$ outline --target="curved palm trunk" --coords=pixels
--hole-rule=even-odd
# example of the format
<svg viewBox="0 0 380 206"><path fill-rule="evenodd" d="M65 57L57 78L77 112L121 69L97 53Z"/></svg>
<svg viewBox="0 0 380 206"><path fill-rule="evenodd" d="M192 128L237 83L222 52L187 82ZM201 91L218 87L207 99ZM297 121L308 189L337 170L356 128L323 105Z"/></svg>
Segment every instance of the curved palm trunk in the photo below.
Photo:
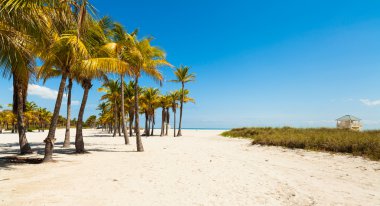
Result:
<svg viewBox="0 0 380 206"><path fill-rule="evenodd" d="M88 97L89 90L90 90L92 86L91 81L92 80L86 79L84 81L83 79L83 84L84 92L82 100L80 109L79 111L77 124L76 129L76 134L75 143L76 153L84 153L85 151L84 147L83 134L83 117L87 101Z"/></svg>
<svg viewBox="0 0 380 206"><path fill-rule="evenodd" d="M180 110L180 114L179 127L177 136L182 136L181 130L182 124L182 116L183 110L184 94L184 83L182 83L182 92L181 99Z"/></svg>
<svg viewBox="0 0 380 206"><path fill-rule="evenodd" d="M52 161L52 156L54 147L55 137L55 133L58 121L59 115L60 110L62 102L64 91L65 86L67 78L67 74L65 71L62 75L62 76L56 101L53 115L51 121L47 138L44 140L45 144L45 152L43 162L47 162Z"/></svg>
<svg viewBox="0 0 380 206"><path fill-rule="evenodd" d="M31 147L30 146L27 140L26 135L26 131L24 119L23 114L24 109L24 105L23 86L21 82L17 82L19 83L16 83L17 87L17 120L18 132L19 136L20 154L28 154L32 153Z"/></svg>
<svg viewBox="0 0 380 206"><path fill-rule="evenodd" d="M66 125L65 138L64 142L63 147L66 148L70 147L70 136L71 112L71 95L72 87L73 83L71 78L69 78L68 91L67 108L67 118Z"/></svg>
<svg viewBox="0 0 380 206"><path fill-rule="evenodd" d="M121 108L122 124L122 129L124 137L125 143L126 145L130 144L130 143L127 131L126 130L126 124L125 115L124 98L124 75L121 75Z"/></svg>
<svg viewBox="0 0 380 206"><path fill-rule="evenodd" d="M139 113L138 115L139 107L139 103L138 105L139 98L138 81L138 77L136 77L135 82L135 108L135 118L136 136L136 141L137 151L139 152L143 152L144 150L140 134L139 119Z"/></svg>

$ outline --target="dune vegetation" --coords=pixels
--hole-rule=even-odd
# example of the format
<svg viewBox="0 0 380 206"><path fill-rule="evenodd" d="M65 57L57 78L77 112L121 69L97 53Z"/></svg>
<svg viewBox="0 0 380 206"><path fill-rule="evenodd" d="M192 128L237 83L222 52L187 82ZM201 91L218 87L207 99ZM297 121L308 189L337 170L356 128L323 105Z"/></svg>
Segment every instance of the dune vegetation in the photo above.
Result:
<svg viewBox="0 0 380 206"><path fill-rule="evenodd" d="M295 148L319 151L323 151L341 153L349 153L355 156L362 156L374 160L380 160L380 132L379 130L359 132L343 129L321 128L304 128L306 129L288 127L278 128L271 128L237 128L223 133L222 136L229 137L237 137L248 138L253 140L252 144L274 146L281 146L289 148Z"/></svg>

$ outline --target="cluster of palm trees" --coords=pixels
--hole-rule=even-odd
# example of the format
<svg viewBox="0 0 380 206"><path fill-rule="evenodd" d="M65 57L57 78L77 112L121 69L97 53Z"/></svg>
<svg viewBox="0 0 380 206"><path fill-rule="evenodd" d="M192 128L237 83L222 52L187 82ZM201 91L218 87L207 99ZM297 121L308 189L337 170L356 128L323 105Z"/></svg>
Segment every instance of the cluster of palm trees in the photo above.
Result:
<svg viewBox="0 0 380 206"><path fill-rule="evenodd" d="M25 125L25 129L28 131L34 129L38 129L39 132L44 132L45 129L49 123L49 121L52 115L52 113L45 108L39 107L38 107L36 103L32 102L26 102L25 104L25 108L23 116L24 118ZM7 130L11 130L12 133L17 133L17 119L15 114L10 110L4 110L0 111L0 132L1 134L3 129ZM8 107L12 107L12 104L9 104ZM1 110L2 106L0 106Z"/></svg>
<svg viewBox="0 0 380 206"><path fill-rule="evenodd" d="M35 102L26 102L24 106L25 106L23 116L25 127L27 131L35 129L38 129L39 132L43 132L49 123L52 113L45 108L40 107L39 108ZM0 132L1 134L3 129L7 130L11 130L11 133L18 133L17 121L17 117L13 111L8 109L2 110L4 108L0 105ZM7 107L12 108L14 104L8 104ZM59 117L62 118L64 117Z"/></svg>
<svg viewBox="0 0 380 206"><path fill-rule="evenodd" d="M123 134L128 145L129 140L126 128L125 109L128 109L129 119L134 119L134 125L136 136L137 151L144 151L141 140L139 120L140 106L145 103L139 99L141 90L139 86L139 80L143 74L161 83L164 79L158 68L162 66L171 66L166 60L164 51L157 47L151 45L152 38L146 38L138 39L138 30L128 33L120 24L112 22L108 16L100 19L95 17L95 10L88 0L72 0L68 1L56 0L0 0L0 67L4 77L13 77L13 106L12 111L16 118L21 154L33 153L26 136L27 117L25 108L26 102L28 85L33 77L44 81L53 77L59 77L60 79L55 107L50 119L48 136L44 139L45 145L44 162L51 161L55 142L55 133L57 126L65 89L67 89L67 115L66 134L64 146L68 146L70 142L70 133L71 93L73 81L79 82L83 89L83 96L76 124L75 148L77 153L84 153L83 130L83 117L89 92L92 86L92 80L97 79L104 80L105 84L113 84L107 78L110 73L119 75L120 81L120 92L121 98L119 102L111 98L112 104L133 105L129 107L120 107L120 116ZM192 74L175 80L183 83L180 98L181 117L186 92L184 88L185 83L194 79ZM126 92L124 79L127 75L131 79L133 90ZM127 92L132 93L133 99L123 99ZM42 65L37 67L36 59L41 60ZM181 135L181 118L178 135ZM114 115L115 122L119 120L118 115ZM150 107L149 113L150 117L152 110Z"/></svg>
<svg viewBox="0 0 380 206"><path fill-rule="evenodd" d="M162 107L162 117L161 132L160 136L164 136L168 135L170 116L170 109L172 110L174 119L174 136L181 136L181 128L183 105L186 103L195 101L189 95L189 90L184 88L185 83L195 80L195 75L188 72L190 67L182 66L175 70L176 79L171 82L179 82L182 84L182 88L171 92L165 95L160 94L160 89L150 87L146 88L140 87L137 88L139 95L138 110L136 109L135 102L136 97L135 92L136 85L134 81L131 81L127 83L114 80L106 80L98 91L106 93L101 98L102 102L97 106L100 111L98 123L102 128L113 134L114 138L118 133L120 137L123 132L125 139L125 143L129 144L128 133L125 128L126 122L128 121L129 136L133 136L140 128L133 124L136 115L143 114L145 118L144 136L150 136L154 135L154 128L156 121L156 110ZM180 104L180 121L178 133L176 135L176 111ZM128 120L124 119L127 115ZM124 91L122 95L120 92Z"/></svg>

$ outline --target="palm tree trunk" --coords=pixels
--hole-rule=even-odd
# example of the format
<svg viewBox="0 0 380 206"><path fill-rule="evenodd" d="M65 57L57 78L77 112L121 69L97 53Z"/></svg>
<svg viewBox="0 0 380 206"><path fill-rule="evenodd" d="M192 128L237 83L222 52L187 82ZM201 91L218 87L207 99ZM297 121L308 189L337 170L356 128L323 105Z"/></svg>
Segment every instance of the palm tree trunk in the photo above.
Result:
<svg viewBox="0 0 380 206"><path fill-rule="evenodd" d="M179 127L177 136L182 136L181 130L182 124L182 116L183 110L184 94L184 83L182 83L182 92L181 99L180 110L180 114Z"/></svg>
<svg viewBox="0 0 380 206"><path fill-rule="evenodd" d="M144 134L145 136L149 136L149 124L148 126L149 122L149 119L148 114L149 113L145 112L145 123Z"/></svg>
<svg viewBox="0 0 380 206"><path fill-rule="evenodd" d="M17 110L17 122L19 138L20 152L20 154L28 154L32 153L31 147L30 146L27 140L26 135L26 131L23 114L24 108L24 103L23 93L22 82L18 82L17 85Z"/></svg>
<svg viewBox="0 0 380 206"><path fill-rule="evenodd" d="M83 117L87 101L88 97L89 90L90 90L92 86L91 81L90 79L85 79L84 81L83 79L83 84L84 92L80 109L79 111L77 124L76 129L76 136L75 143L76 153L84 153L85 151L84 147L83 134Z"/></svg>
<svg viewBox="0 0 380 206"><path fill-rule="evenodd" d="M166 115L167 115L166 118L166 127L165 136L168 136L169 124L170 120L170 116L169 107L165 110L167 110Z"/></svg>
<svg viewBox="0 0 380 206"><path fill-rule="evenodd" d="M151 118L152 118L151 132L151 136L155 135L154 134L154 130L155 120L155 115L154 110Z"/></svg>
<svg viewBox="0 0 380 206"><path fill-rule="evenodd" d="M114 101L114 128L113 128L114 130L113 137L115 137L117 132L118 118L117 112L118 114L117 108L117 104L115 99Z"/></svg>
<svg viewBox="0 0 380 206"><path fill-rule="evenodd" d="M123 136L121 134L121 128L120 130L121 126L121 119L120 115L121 117L120 112L118 112L118 125L117 125L119 136L119 137Z"/></svg>
<svg viewBox="0 0 380 206"><path fill-rule="evenodd" d="M153 125L152 116L151 115L147 116L149 117L148 126L148 131L147 129L148 134L147 132L148 135L146 136L150 136L150 132L151 128Z"/></svg>
<svg viewBox="0 0 380 206"><path fill-rule="evenodd" d="M68 91L67 108L67 118L66 125L65 138L64 142L63 147L66 148L70 147L70 136L71 112L71 94L73 82L72 83L72 78L69 78Z"/></svg>
<svg viewBox="0 0 380 206"><path fill-rule="evenodd" d="M60 110L62 102L64 91L65 86L67 78L67 72L63 72L56 101L53 115L51 121L47 138L44 140L45 144L45 152L43 162L47 162L52 161L52 156L54 147L55 137L55 133L58 121L59 115Z"/></svg>
<svg viewBox="0 0 380 206"><path fill-rule="evenodd" d="M174 109L173 113L174 119L174 127L173 125L174 133L174 137L176 137L176 112Z"/></svg>
<svg viewBox="0 0 380 206"><path fill-rule="evenodd" d="M126 125L125 114L124 97L124 75L121 75L121 107L122 123L122 128L125 141L126 146L127 145L130 144L130 143L127 131L126 130Z"/></svg>
<svg viewBox="0 0 380 206"><path fill-rule="evenodd" d="M165 107L162 107L162 118L161 133L160 135L161 137L164 136L165 130L166 114Z"/></svg>
<svg viewBox="0 0 380 206"><path fill-rule="evenodd" d="M129 127L130 131L129 129L130 136L133 136L133 128L134 114L134 110L132 109L130 109L129 114Z"/></svg>
<svg viewBox="0 0 380 206"><path fill-rule="evenodd" d="M138 81L138 77L136 74L135 85L135 118L136 136L136 141L137 151L139 152L143 152L144 150L140 134L139 119L139 113L138 115L139 109L139 98Z"/></svg>

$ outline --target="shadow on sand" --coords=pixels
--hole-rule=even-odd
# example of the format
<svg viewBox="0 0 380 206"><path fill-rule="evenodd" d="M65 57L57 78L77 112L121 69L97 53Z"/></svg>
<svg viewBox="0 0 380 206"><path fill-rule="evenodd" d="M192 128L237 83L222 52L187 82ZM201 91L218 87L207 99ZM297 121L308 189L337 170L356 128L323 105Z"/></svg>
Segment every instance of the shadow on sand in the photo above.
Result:
<svg viewBox="0 0 380 206"><path fill-rule="evenodd" d="M12 169L11 165L30 164L38 164L42 163L43 158L36 158L37 154L44 155L44 151L45 143L30 143L34 153L30 155L20 155L19 152L18 143L9 143L7 144L0 144L0 148L2 148L1 155L6 155L0 158L0 170ZM88 149L83 153L76 153L75 148L63 148L63 142L56 142L53 155L55 154L72 155L78 155L89 154L92 152L100 152L123 153L135 153L138 151L122 150L110 149L106 149L100 148L105 145L86 144L86 146L99 146L99 148L94 148ZM74 145L74 142L71 142L71 145ZM54 157L55 159L60 157Z"/></svg>

